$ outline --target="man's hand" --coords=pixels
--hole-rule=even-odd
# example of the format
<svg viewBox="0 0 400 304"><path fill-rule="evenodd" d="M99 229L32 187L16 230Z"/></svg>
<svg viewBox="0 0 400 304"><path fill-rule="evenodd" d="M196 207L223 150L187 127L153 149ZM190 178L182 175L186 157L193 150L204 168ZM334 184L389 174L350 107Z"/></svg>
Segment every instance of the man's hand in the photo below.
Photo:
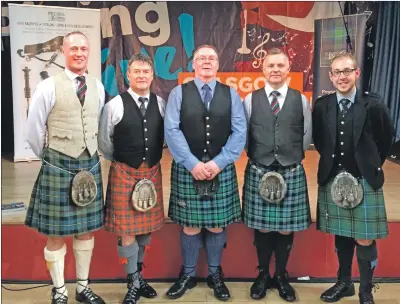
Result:
<svg viewBox="0 0 400 304"><path fill-rule="evenodd" d="M206 165L202 162L198 162L192 170L190 171L193 177L197 180L201 180L210 179L208 178L212 175L211 174L206 168Z"/></svg>
<svg viewBox="0 0 400 304"><path fill-rule="evenodd" d="M212 180L217 174L221 172L220 168L217 165L213 160L211 160L205 164L205 169L206 167L207 171L212 175L207 178L208 180Z"/></svg>

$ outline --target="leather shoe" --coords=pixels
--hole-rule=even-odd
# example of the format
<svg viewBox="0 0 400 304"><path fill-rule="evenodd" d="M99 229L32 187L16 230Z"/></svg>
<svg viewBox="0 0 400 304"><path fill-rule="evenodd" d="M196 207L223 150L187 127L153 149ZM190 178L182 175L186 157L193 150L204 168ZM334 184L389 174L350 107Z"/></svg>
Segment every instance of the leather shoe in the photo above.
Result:
<svg viewBox="0 0 400 304"><path fill-rule="evenodd" d="M375 304L374 299L372 293L359 293L359 303L362 304Z"/></svg>
<svg viewBox="0 0 400 304"><path fill-rule="evenodd" d="M211 275L210 274L207 278L207 283L208 287L214 290L214 295L217 299L222 301L226 301L230 298L230 294L228 289L223 280L223 276L222 269L221 267L218 267L217 271Z"/></svg>
<svg viewBox="0 0 400 304"><path fill-rule="evenodd" d="M77 290L76 292L75 299L78 303L93 304L105 304L105 302L102 298L97 295L88 287L87 287L81 292L79 294Z"/></svg>
<svg viewBox="0 0 400 304"><path fill-rule="evenodd" d="M177 299L184 295L187 289L191 289L195 287L197 284L197 280L193 277L188 275L184 275L183 266L178 279L174 284L173 284L167 292L166 294L169 299Z"/></svg>
<svg viewBox="0 0 400 304"><path fill-rule="evenodd" d="M327 290L321 295L320 299L325 302L336 302L340 300L341 298L346 297L350 297L356 294L355 293L354 283L352 282L347 283L343 281L339 280L337 283Z"/></svg>
<svg viewBox="0 0 400 304"><path fill-rule="evenodd" d="M271 287L276 288L279 292L279 296L283 299L288 302L292 302L296 301L296 297L295 292L292 286L290 285L288 280L286 276L281 277L277 276L273 276L275 277L271 280Z"/></svg>
<svg viewBox="0 0 400 304"><path fill-rule="evenodd" d="M154 288L149 285L144 279L140 273L139 272L138 280L139 278L140 287L138 291L140 296L150 299L150 298L154 298L157 296L157 292L154 289Z"/></svg>
<svg viewBox="0 0 400 304"><path fill-rule="evenodd" d="M262 268L259 267L259 274L252 286L251 285L250 291L250 295L252 299L258 300L262 299L266 296L266 292L270 287L270 283L271 279L269 273L266 269Z"/></svg>
<svg viewBox="0 0 400 304"><path fill-rule="evenodd" d="M51 300L51 304L67 304L68 302L68 297L61 293L56 290L58 289L54 287L52 290L51 296L52 302ZM54 297L58 294L60 294L61 295L57 298ZM61 288L65 286L60 287Z"/></svg>

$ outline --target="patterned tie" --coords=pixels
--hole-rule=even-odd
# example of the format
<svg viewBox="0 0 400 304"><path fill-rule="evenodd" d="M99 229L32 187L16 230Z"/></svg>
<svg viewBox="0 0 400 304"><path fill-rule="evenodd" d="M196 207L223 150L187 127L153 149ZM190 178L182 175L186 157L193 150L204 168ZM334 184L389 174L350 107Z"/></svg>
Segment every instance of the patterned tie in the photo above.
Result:
<svg viewBox="0 0 400 304"><path fill-rule="evenodd" d="M140 110L143 117L144 117L146 112L145 103L147 100L147 98L143 97L139 97L139 99L138 99L140 103Z"/></svg>
<svg viewBox="0 0 400 304"><path fill-rule="evenodd" d="M85 78L84 76L79 76L76 78L79 82L78 88L77 91L78 100L79 99L82 106L84 105L86 90L87 92L87 87L86 83Z"/></svg>
<svg viewBox="0 0 400 304"><path fill-rule="evenodd" d="M208 111L209 109L210 103L212 99L211 88L206 84L204 84L202 88L205 91L204 102L207 109Z"/></svg>
<svg viewBox="0 0 400 304"><path fill-rule="evenodd" d="M344 116L347 112L349 103L350 103L350 100L345 98L342 99L338 102L342 105L342 109L341 110Z"/></svg>
<svg viewBox="0 0 400 304"><path fill-rule="evenodd" d="M278 96L281 94L277 91L273 91L270 93L270 97L272 94L273 98L271 103L271 107L273 112L275 116L279 113L280 109L278 100L277 96Z"/></svg>

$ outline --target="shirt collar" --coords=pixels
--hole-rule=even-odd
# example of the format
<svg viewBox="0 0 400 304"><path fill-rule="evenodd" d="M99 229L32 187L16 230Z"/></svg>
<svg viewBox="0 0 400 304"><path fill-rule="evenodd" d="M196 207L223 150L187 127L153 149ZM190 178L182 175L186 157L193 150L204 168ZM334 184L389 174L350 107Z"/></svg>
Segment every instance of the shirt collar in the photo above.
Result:
<svg viewBox="0 0 400 304"><path fill-rule="evenodd" d="M66 68L64 69L66 70L64 70L67 76L71 81L76 79L77 77L82 76L86 77L87 76L85 72L83 75L80 75L73 72Z"/></svg>
<svg viewBox="0 0 400 304"><path fill-rule="evenodd" d="M201 91L203 86L204 86L205 83L198 79L199 78L194 78L194 82L199 91ZM210 82L206 84L211 88L212 93L213 92L214 92L216 85L216 79L214 79Z"/></svg>
<svg viewBox="0 0 400 304"><path fill-rule="evenodd" d="M137 103L140 96L141 97L147 98L147 101L149 101L150 97L150 92L147 94L143 96L140 95L135 92L130 88L129 87L128 92L133 98Z"/></svg>
<svg viewBox="0 0 400 304"><path fill-rule="evenodd" d="M343 96L340 92L336 91L336 95L338 104L339 104L340 100L345 99L346 99L350 100L351 104L354 104L355 102L355 98L357 89L355 88L351 94L347 96Z"/></svg>
<svg viewBox="0 0 400 304"><path fill-rule="evenodd" d="M267 97L269 97L272 91L278 91L283 98L286 98L287 93L288 89L288 86L286 82L285 82L283 86L278 89L273 89L267 82L265 85L265 91L267 95Z"/></svg>

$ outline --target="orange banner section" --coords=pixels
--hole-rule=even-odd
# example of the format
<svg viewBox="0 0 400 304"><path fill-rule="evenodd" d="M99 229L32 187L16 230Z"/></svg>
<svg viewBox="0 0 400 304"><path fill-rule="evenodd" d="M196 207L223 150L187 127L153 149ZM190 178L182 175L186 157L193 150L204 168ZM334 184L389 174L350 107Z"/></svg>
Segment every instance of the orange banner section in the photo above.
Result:
<svg viewBox="0 0 400 304"><path fill-rule="evenodd" d="M233 88L238 92L242 99L244 99L246 95L260 88L264 87L266 81L264 75L260 72L217 72L217 80ZM290 72L287 81L288 87L298 90L307 97L308 101L311 102L312 92L303 92L303 73L299 72ZM181 84L185 83L194 79L194 72L184 72L178 74L178 83Z"/></svg>

